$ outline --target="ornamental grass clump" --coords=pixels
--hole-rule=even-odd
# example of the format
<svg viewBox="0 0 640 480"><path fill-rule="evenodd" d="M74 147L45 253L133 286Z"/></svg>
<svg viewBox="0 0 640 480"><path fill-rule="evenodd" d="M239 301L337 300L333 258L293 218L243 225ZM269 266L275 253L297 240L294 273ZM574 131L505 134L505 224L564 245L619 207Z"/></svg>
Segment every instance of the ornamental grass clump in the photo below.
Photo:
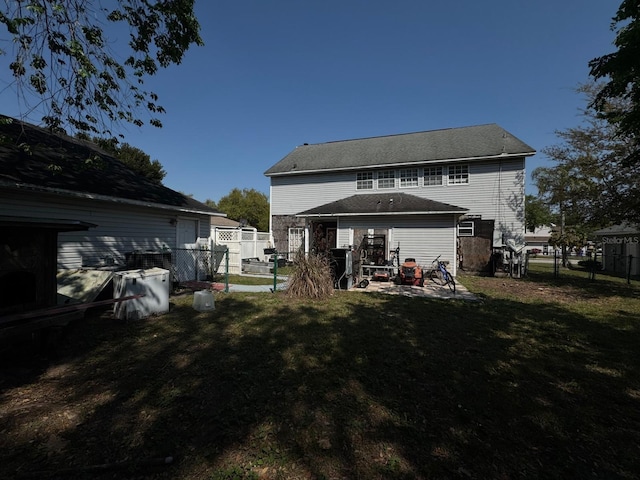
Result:
<svg viewBox="0 0 640 480"><path fill-rule="evenodd" d="M288 296L299 298L314 298L316 299L325 298L333 294L334 289L332 276L328 258L324 255L314 254L305 255L301 250L296 255L292 272L289 276L288 287L286 291Z"/></svg>

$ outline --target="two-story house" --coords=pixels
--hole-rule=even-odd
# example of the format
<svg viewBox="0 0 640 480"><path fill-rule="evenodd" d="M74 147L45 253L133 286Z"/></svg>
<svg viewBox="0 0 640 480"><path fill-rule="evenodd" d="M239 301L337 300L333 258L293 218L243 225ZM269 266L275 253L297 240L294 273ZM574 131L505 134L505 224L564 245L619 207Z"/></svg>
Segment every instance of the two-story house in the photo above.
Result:
<svg viewBox="0 0 640 480"><path fill-rule="evenodd" d="M299 146L265 172L270 181L271 232L279 252L292 252L303 245L306 251L336 248L351 248L359 252L365 264L388 262L395 250L399 248L400 260L411 257L426 267L437 255L448 262L454 274L459 267L477 271L489 267L493 251L511 240L518 244L524 244L525 158L536 153L532 148L496 124L482 125Z"/></svg>

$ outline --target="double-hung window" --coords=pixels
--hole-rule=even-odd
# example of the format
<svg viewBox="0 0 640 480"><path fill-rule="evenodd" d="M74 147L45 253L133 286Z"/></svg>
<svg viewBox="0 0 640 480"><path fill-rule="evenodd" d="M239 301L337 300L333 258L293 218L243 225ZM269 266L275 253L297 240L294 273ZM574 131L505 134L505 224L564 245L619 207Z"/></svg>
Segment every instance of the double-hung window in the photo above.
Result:
<svg viewBox="0 0 640 480"><path fill-rule="evenodd" d="M361 172L357 174L357 190L368 190L373 189L373 172Z"/></svg>
<svg viewBox="0 0 640 480"><path fill-rule="evenodd" d="M378 189L388 189L395 188L395 170L386 170L384 171L379 171L378 174L377 183Z"/></svg>
<svg viewBox="0 0 640 480"><path fill-rule="evenodd" d="M418 168L414 169L401 169L399 172L399 184L400 188L418 187Z"/></svg>
<svg viewBox="0 0 640 480"><path fill-rule="evenodd" d="M450 165L448 168L448 184L469 184L469 174L468 165Z"/></svg>
<svg viewBox="0 0 640 480"><path fill-rule="evenodd" d="M470 237L474 236L474 222L472 221L461 221L458 225L458 236L470 236Z"/></svg>
<svg viewBox="0 0 640 480"><path fill-rule="evenodd" d="M429 186L442 185L443 181L443 167L439 166L440 167L424 167L424 186Z"/></svg>

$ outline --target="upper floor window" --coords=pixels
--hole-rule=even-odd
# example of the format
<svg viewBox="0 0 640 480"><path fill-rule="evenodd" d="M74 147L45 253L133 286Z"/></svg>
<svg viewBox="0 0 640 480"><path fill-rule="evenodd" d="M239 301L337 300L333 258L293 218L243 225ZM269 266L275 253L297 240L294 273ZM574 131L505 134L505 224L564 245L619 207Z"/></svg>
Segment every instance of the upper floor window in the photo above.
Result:
<svg viewBox="0 0 640 480"><path fill-rule="evenodd" d="M424 186L442 185L443 181L443 167L424 167Z"/></svg>
<svg viewBox="0 0 640 480"><path fill-rule="evenodd" d="M399 171L399 181L400 188L414 187L418 187L418 169L403 169Z"/></svg>
<svg viewBox="0 0 640 480"><path fill-rule="evenodd" d="M458 236L474 236L474 222L472 221L461 221L458 225Z"/></svg>
<svg viewBox="0 0 640 480"><path fill-rule="evenodd" d="M362 172L357 174L357 190L373 189L373 172Z"/></svg>
<svg viewBox="0 0 640 480"><path fill-rule="evenodd" d="M378 181L377 179L379 189L384 189L395 188L395 170L387 170L378 172Z"/></svg>
<svg viewBox="0 0 640 480"><path fill-rule="evenodd" d="M448 184L469 184L469 178L468 165L452 165L448 167Z"/></svg>

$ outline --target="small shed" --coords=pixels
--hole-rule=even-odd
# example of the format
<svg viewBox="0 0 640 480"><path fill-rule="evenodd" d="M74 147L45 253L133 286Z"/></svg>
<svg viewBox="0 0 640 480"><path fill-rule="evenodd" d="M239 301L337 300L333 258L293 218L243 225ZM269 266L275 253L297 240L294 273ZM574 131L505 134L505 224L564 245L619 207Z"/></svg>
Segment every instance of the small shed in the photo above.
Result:
<svg viewBox="0 0 640 480"><path fill-rule="evenodd" d="M603 268L607 271L621 274L640 275L640 225L620 224L601 229L594 232L598 240L602 245L602 252Z"/></svg>
<svg viewBox="0 0 640 480"><path fill-rule="evenodd" d="M65 219L48 219L29 217L0 216L0 336L14 330L23 330L27 327L40 327L45 323L66 323L72 319L69 315L61 316L53 314L49 310L57 305L57 269L56 254L58 246L57 237L59 232L84 231L96 226L88 222Z"/></svg>

